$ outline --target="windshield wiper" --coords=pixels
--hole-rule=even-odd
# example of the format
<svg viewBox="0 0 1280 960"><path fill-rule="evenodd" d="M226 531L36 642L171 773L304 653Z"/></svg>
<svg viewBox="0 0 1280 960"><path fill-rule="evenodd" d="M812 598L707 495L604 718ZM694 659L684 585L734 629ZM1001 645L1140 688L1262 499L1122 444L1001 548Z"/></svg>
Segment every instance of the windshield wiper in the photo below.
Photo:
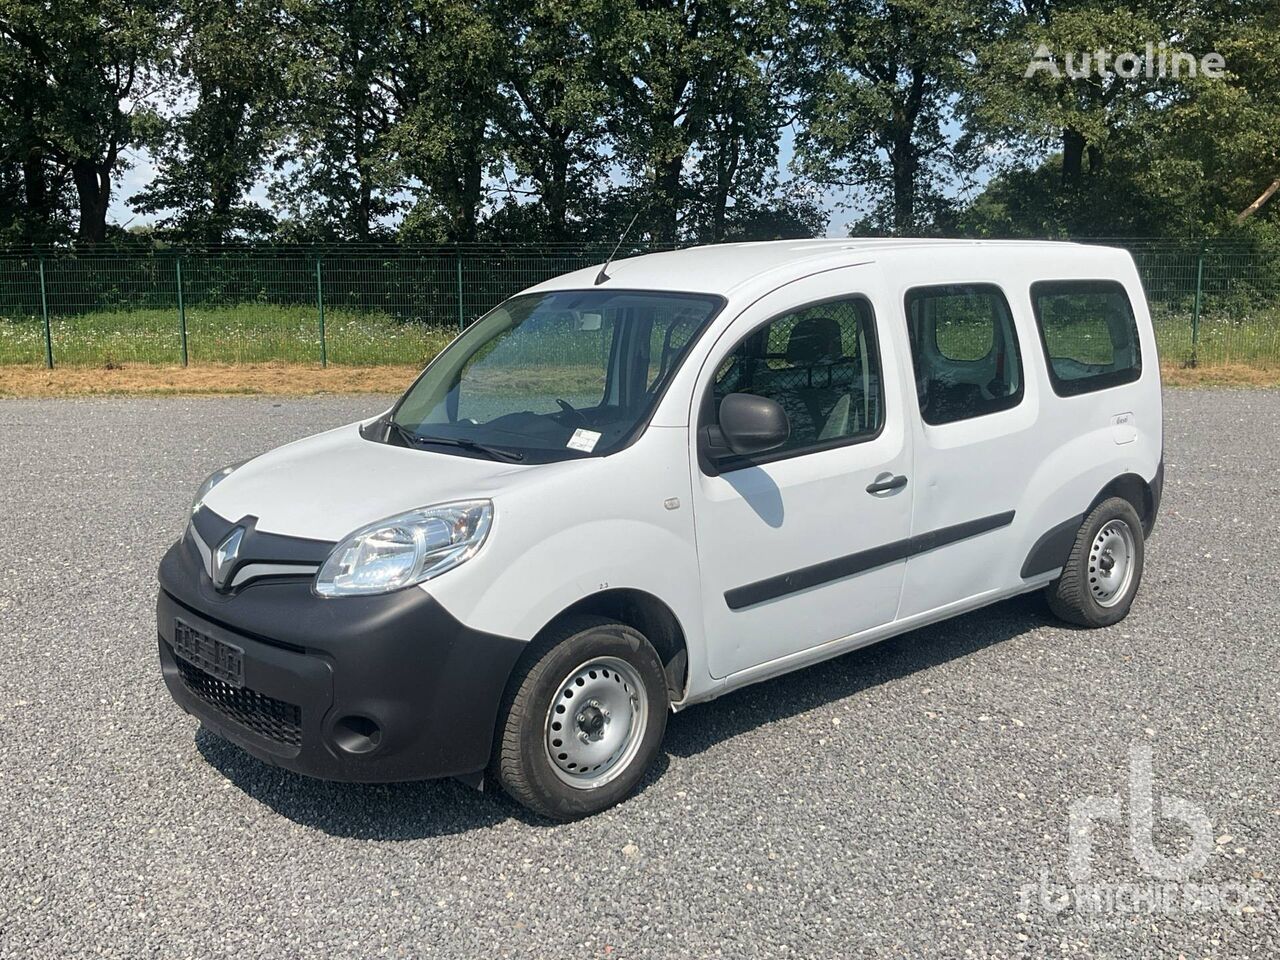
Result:
<svg viewBox="0 0 1280 960"><path fill-rule="evenodd" d="M509 462L519 462L525 459L524 454L518 452L495 447L467 438L453 438L424 435L415 435L418 443L429 443L444 444L482 453L492 458Z"/></svg>
<svg viewBox="0 0 1280 960"><path fill-rule="evenodd" d="M415 446L426 444L443 444L481 453L493 459L508 462L519 462L525 459L524 454L491 446L471 439L443 437L417 434L409 430L393 419L388 419L389 427L407 444Z"/></svg>

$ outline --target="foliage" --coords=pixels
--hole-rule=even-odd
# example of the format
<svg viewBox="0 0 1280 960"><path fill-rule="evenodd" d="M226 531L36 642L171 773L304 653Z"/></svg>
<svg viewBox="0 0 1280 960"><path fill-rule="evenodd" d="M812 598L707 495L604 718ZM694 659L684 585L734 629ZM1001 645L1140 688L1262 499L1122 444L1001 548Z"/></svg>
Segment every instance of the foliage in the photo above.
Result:
<svg viewBox="0 0 1280 960"><path fill-rule="evenodd" d="M1140 0L1120 7L1096 0L583 0L116 0L0 0L0 244L217 243L242 240L599 243L617 236L638 212L633 238L660 245L806 235L826 229L826 196L857 213L852 232L878 234L1265 236L1280 223L1280 199L1239 228L1233 219L1280 175L1280 64L1280 5L1249 0ZM1222 54L1226 78L1026 73L1041 44L1061 67L1067 54L1144 50L1148 43L1195 56ZM140 156L155 172L127 202L151 222L126 236L107 216L123 176Z"/></svg>
<svg viewBox="0 0 1280 960"><path fill-rule="evenodd" d="M945 216L954 187L965 184L981 160L969 136L955 137L948 131L961 120L956 101L967 71L966 55L978 41L984 4L946 0L854 0L836 4L823 0L800 0L801 27L796 38L799 112L805 119L796 143L799 166L814 181L839 185L870 199L870 211L857 232L927 232Z"/></svg>
<svg viewBox="0 0 1280 960"><path fill-rule="evenodd" d="M55 240L64 234L73 203L77 238L98 242L107 236L107 213L115 180L127 166L126 150L140 141L149 116L144 104L152 71L163 55L166 23L170 15L168 0L63 0L55 5L26 0L0 0L0 115L4 120L0 152L6 172L0 183L22 177L23 238L35 242Z"/></svg>
<svg viewBox="0 0 1280 960"><path fill-rule="evenodd" d="M1280 8L1230 0L1212 0L1204 4L1135 3L1118 10L1097 0L1041 0L1009 15L981 50L981 64L965 94L977 126L1000 145L999 172L961 220L964 230L985 235L1099 235L1204 236L1231 230L1231 220L1280 174L1280 67L1274 55ZM1026 78L1027 63L1042 43L1062 66L1065 52L1103 51L1160 51L1167 38L1167 62L1182 52L1198 59L1213 51L1224 56L1228 73L1224 79L1143 70L1131 78L1114 73L1074 78L1041 70Z"/></svg>
<svg viewBox="0 0 1280 960"><path fill-rule="evenodd" d="M275 0L180 0L176 77L191 84L193 102L188 110L155 124L149 138L158 169L154 180L128 202L141 213L164 213L157 223L163 232L193 240L219 244L235 236L269 235L275 218L246 196L265 166L267 148L272 141L281 94L278 8Z"/></svg>

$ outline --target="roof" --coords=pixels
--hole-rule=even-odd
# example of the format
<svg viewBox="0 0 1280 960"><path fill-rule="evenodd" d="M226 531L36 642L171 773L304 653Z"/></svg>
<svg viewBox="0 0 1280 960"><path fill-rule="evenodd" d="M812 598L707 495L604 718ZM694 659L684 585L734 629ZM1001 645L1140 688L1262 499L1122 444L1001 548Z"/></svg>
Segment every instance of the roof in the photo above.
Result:
<svg viewBox="0 0 1280 960"><path fill-rule="evenodd" d="M738 287L767 273L779 273L778 282L785 282L790 276L802 276L813 269L872 260L889 252L917 251L926 255L929 250L996 247L1044 250L1081 249L1082 245L1070 242L924 239L811 239L721 244L694 247L616 260L608 267L608 279L602 287L666 290L728 294ZM539 290L588 288L594 286L601 266L597 265L555 278L533 288Z"/></svg>

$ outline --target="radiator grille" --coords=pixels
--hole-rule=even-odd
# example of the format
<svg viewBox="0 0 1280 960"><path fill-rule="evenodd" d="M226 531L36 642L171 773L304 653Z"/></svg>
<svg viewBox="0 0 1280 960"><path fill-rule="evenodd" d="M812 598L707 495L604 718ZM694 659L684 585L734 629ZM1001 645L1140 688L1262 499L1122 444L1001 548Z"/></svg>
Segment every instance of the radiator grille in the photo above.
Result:
<svg viewBox="0 0 1280 960"><path fill-rule="evenodd" d="M183 683L190 692L217 710L229 719L259 735L281 744L300 747L302 742L302 726L301 707L270 697L247 688L233 686L176 656L176 661Z"/></svg>

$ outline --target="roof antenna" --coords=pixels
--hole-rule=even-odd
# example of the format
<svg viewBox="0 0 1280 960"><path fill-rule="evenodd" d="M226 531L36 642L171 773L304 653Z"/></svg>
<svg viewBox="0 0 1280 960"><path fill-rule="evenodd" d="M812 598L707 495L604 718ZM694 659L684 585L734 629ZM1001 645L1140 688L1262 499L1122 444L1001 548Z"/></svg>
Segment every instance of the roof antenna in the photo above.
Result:
<svg viewBox="0 0 1280 960"><path fill-rule="evenodd" d="M642 211L647 207L637 210L632 219L622 234L618 242L609 257L602 266L594 282L594 285L600 285L610 279L607 273L608 269L621 246L626 239Z"/></svg>

